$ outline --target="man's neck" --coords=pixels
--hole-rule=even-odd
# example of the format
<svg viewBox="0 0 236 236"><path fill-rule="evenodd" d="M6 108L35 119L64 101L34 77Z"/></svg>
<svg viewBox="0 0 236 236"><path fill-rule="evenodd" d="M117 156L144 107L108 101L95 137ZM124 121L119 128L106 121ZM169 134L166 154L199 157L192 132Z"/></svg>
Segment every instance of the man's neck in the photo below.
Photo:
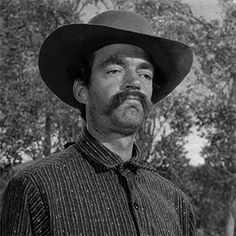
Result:
<svg viewBox="0 0 236 236"><path fill-rule="evenodd" d="M89 126L87 128L91 135L92 135L99 141L107 148L111 151L120 156L121 159L125 162L131 159L132 156L133 146L135 139L135 134L133 135L123 135L119 133L115 132L111 133L105 132L107 133L100 132L97 130Z"/></svg>

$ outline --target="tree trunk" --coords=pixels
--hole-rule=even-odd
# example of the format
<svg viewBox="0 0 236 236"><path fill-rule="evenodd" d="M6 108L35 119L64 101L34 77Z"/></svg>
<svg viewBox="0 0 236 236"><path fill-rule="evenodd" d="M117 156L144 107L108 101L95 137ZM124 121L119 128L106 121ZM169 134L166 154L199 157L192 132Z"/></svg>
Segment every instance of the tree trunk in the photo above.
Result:
<svg viewBox="0 0 236 236"><path fill-rule="evenodd" d="M234 236L235 220L233 215L231 209L229 209L229 213L226 224L226 236Z"/></svg>
<svg viewBox="0 0 236 236"><path fill-rule="evenodd" d="M44 157L49 156L51 153L51 114L48 112L46 112L45 119L45 135L43 147L43 153Z"/></svg>
<svg viewBox="0 0 236 236"><path fill-rule="evenodd" d="M231 193L231 198L232 202L229 205L229 212L228 217L226 223L226 236L234 236L236 220L236 129L235 127L232 131L231 138L232 136L233 143L231 147L231 151L232 155L231 157L232 169L233 187ZM230 93L228 104L235 108L236 104L236 74L232 74L232 87ZM231 121L233 122L236 120L234 119Z"/></svg>

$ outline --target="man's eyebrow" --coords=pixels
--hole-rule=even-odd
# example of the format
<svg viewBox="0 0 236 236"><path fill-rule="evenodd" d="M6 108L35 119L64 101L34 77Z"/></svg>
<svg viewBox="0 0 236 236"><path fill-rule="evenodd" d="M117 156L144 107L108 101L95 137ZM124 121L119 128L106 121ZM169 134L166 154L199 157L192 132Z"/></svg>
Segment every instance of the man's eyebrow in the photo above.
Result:
<svg viewBox="0 0 236 236"><path fill-rule="evenodd" d="M126 63L124 58L120 57L117 55L112 55L110 56L104 61L100 64L97 66L100 68L104 68L109 65L113 64L117 65L124 66ZM143 61L145 62L139 63L141 64L137 66L141 69L146 69L154 71L154 67L151 62L147 61Z"/></svg>
<svg viewBox="0 0 236 236"><path fill-rule="evenodd" d="M104 61L100 64L99 65L98 64L99 68L103 68L107 66L112 64L121 65L121 66L125 65L125 60L120 57L119 57L116 55L112 55L110 56Z"/></svg>
<svg viewBox="0 0 236 236"><path fill-rule="evenodd" d="M152 63L148 62L142 62L139 66L140 69L146 69L154 71L154 65L153 67Z"/></svg>

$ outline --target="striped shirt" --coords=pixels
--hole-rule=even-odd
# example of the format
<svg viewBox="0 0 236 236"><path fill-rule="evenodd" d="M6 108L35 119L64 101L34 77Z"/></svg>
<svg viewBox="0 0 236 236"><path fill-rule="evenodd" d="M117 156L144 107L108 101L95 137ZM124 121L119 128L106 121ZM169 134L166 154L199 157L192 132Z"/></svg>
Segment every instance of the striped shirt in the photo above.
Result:
<svg viewBox="0 0 236 236"><path fill-rule="evenodd" d="M25 235L46 235L89 236L98 235L103 236L107 235L112 236L146 236L150 235L165 236L190 236L195 235L195 223L193 211L190 202L182 191L173 184L162 177L144 161L142 161L139 149L134 144L132 159L127 162L123 162L120 157L105 147L85 129L76 144L50 157L39 160L17 174L8 183L3 196L3 207L0 224L0 235Z"/></svg>

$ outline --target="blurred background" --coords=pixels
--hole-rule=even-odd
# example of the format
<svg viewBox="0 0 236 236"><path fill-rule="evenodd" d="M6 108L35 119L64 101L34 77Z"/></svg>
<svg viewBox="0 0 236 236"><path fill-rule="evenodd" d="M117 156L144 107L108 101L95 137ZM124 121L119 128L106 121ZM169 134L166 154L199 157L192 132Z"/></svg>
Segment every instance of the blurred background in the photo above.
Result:
<svg viewBox="0 0 236 236"><path fill-rule="evenodd" d="M65 24L86 22L97 13L110 9L124 9L134 11L146 17L152 24L157 36L161 36L183 42L191 46L194 52L194 64L190 73L183 83L173 92L158 104L137 136L137 140L147 161L157 169L159 173L179 186L191 198L196 214L197 220L198 236L236 236L236 0L230 0L128 0L12 0L0 0L0 195L11 176L29 163L63 149L66 143L75 141L83 126L79 111L72 108L62 102L50 92L40 78L37 64L39 49L46 36L56 28Z"/></svg>

